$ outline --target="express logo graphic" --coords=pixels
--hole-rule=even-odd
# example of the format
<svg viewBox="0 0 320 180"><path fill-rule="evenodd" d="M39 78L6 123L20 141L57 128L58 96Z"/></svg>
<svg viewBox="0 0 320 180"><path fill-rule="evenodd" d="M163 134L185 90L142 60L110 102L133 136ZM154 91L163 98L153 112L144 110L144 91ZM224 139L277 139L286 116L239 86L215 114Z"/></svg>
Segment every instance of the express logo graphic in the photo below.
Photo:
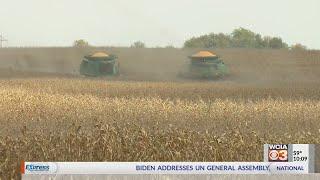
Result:
<svg viewBox="0 0 320 180"><path fill-rule="evenodd" d="M269 145L268 156L268 161L271 162L288 162L288 145L286 144L277 144L273 145Z"/></svg>
<svg viewBox="0 0 320 180"><path fill-rule="evenodd" d="M48 165L37 165L29 164L31 165L26 165L26 170L33 172L36 171L49 171L50 170L50 166Z"/></svg>

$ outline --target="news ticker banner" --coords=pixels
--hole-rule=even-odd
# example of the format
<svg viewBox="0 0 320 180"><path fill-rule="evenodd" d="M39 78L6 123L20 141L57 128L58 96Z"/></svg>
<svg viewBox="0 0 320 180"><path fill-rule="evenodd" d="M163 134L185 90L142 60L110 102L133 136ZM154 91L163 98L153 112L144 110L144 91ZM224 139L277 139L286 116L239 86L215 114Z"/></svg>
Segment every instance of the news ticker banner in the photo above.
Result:
<svg viewBox="0 0 320 180"><path fill-rule="evenodd" d="M200 174L297 174L320 173L320 146L311 144L266 144L264 147L264 162L22 162L21 167L21 173L24 174L91 174L104 174L108 175L117 174L122 174L126 175L131 174Z"/></svg>
<svg viewBox="0 0 320 180"><path fill-rule="evenodd" d="M88 174L92 175L97 174L108 174L113 175L120 174L124 175L163 174L309 174L308 164L301 162L23 162L22 174L28 175L31 174L40 174L38 175L51 174L57 175L64 174Z"/></svg>

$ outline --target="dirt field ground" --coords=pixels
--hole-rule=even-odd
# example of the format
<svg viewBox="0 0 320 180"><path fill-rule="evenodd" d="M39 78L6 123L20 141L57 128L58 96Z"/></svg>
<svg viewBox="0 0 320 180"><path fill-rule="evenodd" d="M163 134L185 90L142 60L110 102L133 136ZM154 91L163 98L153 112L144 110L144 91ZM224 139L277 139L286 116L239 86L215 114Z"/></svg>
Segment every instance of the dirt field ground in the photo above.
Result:
<svg viewBox="0 0 320 180"><path fill-rule="evenodd" d="M33 161L262 161L262 147L264 143L320 143L320 79L320 52L292 52L286 51L231 49L215 51L224 58L231 71L231 75L224 80L214 81L201 81L180 79L176 77L177 72L185 67L187 62L186 56L197 50L159 49L140 49L118 48L107 50L119 55L121 66L122 76L115 79L80 78L76 73L82 55L93 50L86 50L66 48L56 48L52 49L0 49L0 64L3 69L0 74L0 175L3 179L18 178L20 160ZM40 70L47 73L39 73Z"/></svg>

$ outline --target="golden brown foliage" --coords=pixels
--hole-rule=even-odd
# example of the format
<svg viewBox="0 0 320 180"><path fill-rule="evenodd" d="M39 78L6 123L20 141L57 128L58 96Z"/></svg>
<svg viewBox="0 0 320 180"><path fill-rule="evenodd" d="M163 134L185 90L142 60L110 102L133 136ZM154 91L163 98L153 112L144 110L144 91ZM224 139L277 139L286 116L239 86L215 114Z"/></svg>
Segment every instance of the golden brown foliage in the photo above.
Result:
<svg viewBox="0 0 320 180"><path fill-rule="evenodd" d="M0 80L0 176L5 179L18 178L20 160L31 161L262 161L262 144L267 143L320 143L320 128L319 123L320 115L319 86L307 84L303 85L289 85L270 87L257 87L228 82L183 82L128 82L97 80L89 80L73 78L57 79L52 78L22 79Z"/></svg>

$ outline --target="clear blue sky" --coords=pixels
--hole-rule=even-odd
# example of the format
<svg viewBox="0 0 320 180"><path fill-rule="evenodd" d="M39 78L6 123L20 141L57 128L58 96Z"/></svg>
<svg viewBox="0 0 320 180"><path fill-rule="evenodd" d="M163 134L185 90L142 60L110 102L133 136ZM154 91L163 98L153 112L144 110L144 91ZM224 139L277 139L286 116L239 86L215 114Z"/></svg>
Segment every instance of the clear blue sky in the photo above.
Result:
<svg viewBox="0 0 320 180"><path fill-rule="evenodd" d="M0 31L9 41L8 46L70 46L75 39L83 38L93 45L129 46L134 41L141 40L149 46L164 46L169 44L180 47L187 38L211 32L221 32L230 33L234 28L242 27L250 29L263 35L277 36L281 37L290 44L300 42L310 48L320 49L320 0L210 0L0 0Z"/></svg>

